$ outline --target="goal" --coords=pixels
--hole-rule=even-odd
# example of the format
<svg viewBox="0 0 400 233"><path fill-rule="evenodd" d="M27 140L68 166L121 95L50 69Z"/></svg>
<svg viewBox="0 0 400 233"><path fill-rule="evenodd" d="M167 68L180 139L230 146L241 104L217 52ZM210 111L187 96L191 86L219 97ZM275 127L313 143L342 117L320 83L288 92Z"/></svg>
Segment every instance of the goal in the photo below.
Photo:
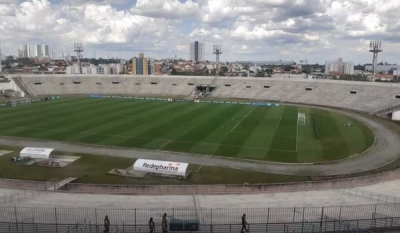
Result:
<svg viewBox="0 0 400 233"><path fill-rule="evenodd" d="M16 107L22 105L29 105L29 107L32 103L32 102L31 98L22 98L16 99L18 98L13 98L8 101L8 105L12 107Z"/></svg>
<svg viewBox="0 0 400 233"><path fill-rule="evenodd" d="M306 113L304 113L298 112L298 125L306 125Z"/></svg>

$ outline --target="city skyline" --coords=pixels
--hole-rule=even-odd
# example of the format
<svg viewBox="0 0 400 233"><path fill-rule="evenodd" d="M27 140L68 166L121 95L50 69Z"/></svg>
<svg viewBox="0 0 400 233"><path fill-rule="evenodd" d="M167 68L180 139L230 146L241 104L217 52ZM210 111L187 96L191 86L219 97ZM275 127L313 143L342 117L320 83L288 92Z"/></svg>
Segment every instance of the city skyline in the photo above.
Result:
<svg viewBox="0 0 400 233"><path fill-rule="evenodd" d="M219 44L225 49L220 61L251 60L293 60L297 62L308 59L309 63L322 63L342 57L355 63L372 63L372 57L368 50L369 40L383 40L383 52L379 57L379 61L387 61L391 63L400 63L400 40L399 27L400 15L396 13L400 7L400 1L392 0L350 0L346 1L332 0L276 0L272 1L250 0L146 0L126 1L92 0L88 1L76 0L57 0L53 1L43 0L10 0L0 4L0 30L8 33L1 33L0 38L3 44L3 55L16 55L18 47L22 44L47 44L59 53L60 48L69 48L72 56L72 47L74 42L82 42L85 46L84 57L91 57L94 50L108 52L122 58L127 59L141 52L157 59L177 56L185 59L189 57L189 43L195 41L205 42L205 60L214 60L212 45Z"/></svg>

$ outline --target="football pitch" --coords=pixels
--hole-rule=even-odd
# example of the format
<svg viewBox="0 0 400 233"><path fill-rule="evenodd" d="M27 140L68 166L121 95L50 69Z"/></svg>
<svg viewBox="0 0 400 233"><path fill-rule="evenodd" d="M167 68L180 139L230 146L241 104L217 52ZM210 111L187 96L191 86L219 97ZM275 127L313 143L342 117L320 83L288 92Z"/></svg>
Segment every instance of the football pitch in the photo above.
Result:
<svg viewBox="0 0 400 233"><path fill-rule="evenodd" d="M173 102L144 100L114 99L101 99L85 97L71 97L57 100L47 101L13 107L0 108L0 135L8 136L103 145L190 153L235 158L293 163L304 162L321 162L342 159L359 154L372 146L374 139L373 132L361 122L335 112L305 107L289 106L269 107L229 104Z"/></svg>

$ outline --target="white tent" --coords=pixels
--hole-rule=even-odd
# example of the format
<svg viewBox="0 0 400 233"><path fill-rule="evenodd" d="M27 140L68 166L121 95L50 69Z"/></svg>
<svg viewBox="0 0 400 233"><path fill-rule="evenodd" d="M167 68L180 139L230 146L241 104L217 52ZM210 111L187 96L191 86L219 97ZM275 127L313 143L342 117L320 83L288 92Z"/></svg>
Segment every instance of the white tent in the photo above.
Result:
<svg viewBox="0 0 400 233"><path fill-rule="evenodd" d="M22 158L26 158L28 157L34 159L50 159L50 156L51 152L55 149L49 148L39 148L29 147L25 147L20 153L20 157Z"/></svg>
<svg viewBox="0 0 400 233"><path fill-rule="evenodd" d="M188 169L189 164L185 163L174 162L166 161L148 160L142 159L138 159L135 163L133 167L133 170L163 175L172 176L176 176L185 178L189 175L190 171Z"/></svg>

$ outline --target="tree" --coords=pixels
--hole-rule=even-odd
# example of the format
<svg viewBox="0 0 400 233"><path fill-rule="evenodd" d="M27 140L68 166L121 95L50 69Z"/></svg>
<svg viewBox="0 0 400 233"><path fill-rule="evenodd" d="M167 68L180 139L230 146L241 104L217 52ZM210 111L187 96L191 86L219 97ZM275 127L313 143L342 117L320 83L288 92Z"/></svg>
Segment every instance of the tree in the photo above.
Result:
<svg viewBox="0 0 400 233"><path fill-rule="evenodd" d="M222 65L221 70L220 72L224 73L224 74L228 72L228 67L227 66L223 66Z"/></svg>
<svg viewBox="0 0 400 233"><path fill-rule="evenodd" d="M284 71L288 71L287 72L292 70L292 67L290 66L285 66L284 69Z"/></svg>
<svg viewBox="0 0 400 233"><path fill-rule="evenodd" d="M174 68L172 68L171 75L177 75L178 73L176 69Z"/></svg>

